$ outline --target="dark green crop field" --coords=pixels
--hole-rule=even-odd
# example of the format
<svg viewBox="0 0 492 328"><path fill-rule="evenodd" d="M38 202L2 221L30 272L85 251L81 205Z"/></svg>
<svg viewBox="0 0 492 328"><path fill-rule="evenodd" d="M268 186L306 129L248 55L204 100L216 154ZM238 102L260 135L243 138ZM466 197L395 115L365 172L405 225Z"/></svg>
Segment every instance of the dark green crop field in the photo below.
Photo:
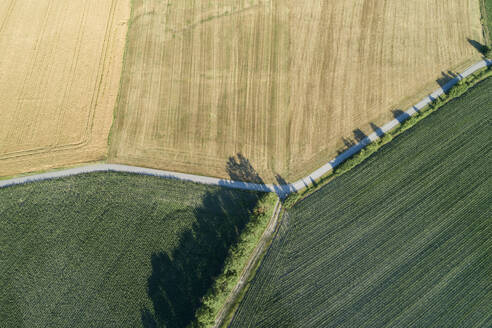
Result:
<svg viewBox="0 0 492 328"><path fill-rule="evenodd" d="M247 222L261 194L128 174L97 173L0 189L0 327L183 327L192 320L201 297L211 285L213 277L219 273L230 246L234 243Z"/></svg>
<svg viewBox="0 0 492 328"><path fill-rule="evenodd" d="M492 111L492 79L491 77L401 135L353 170L337 178L290 209L283 218L281 227L234 318L231 327L492 327L492 130L490 122Z"/></svg>

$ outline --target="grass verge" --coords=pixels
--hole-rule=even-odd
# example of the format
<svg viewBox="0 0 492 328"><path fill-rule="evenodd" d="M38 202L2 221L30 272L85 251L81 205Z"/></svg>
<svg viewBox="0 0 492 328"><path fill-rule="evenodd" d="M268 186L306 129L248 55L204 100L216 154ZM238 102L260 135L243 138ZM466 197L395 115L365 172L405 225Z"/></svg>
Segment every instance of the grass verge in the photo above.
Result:
<svg viewBox="0 0 492 328"><path fill-rule="evenodd" d="M481 7L482 23L484 31L484 37L486 41L486 45L490 48L492 47L492 0L480 0Z"/></svg>
<svg viewBox="0 0 492 328"><path fill-rule="evenodd" d="M256 259L252 265L247 276L243 286L239 291L236 296L231 303L223 321L217 326L219 327L224 328L229 326L232 320L234 315L247 292L250 287L253 280L275 236L278 230L277 229L285 209L281 208L278 214L276 227L272 234L268 235L262 248Z"/></svg>
<svg viewBox="0 0 492 328"><path fill-rule="evenodd" d="M120 79L117 96L113 110L113 118L111 127L108 135L107 144L108 147L106 155L106 161L109 155L109 151L114 132L115 127L114 127L117 115L117 112L121 96L123 80L123 77L120 77ZM129 18L127 24L127 29L125 37L125 42L123 55L122 60L122 70L125 66L127 61L128 54L129 40L129 30L130 30L134 13L134 0L130 0L130 13Z"/></svg>
<svg viewBox="0 0 492 328"><path fill-rule="evenodd" d="M199 327L209 327L213 326L217 315L224 305L229 295L238 282L241 274L247 264L250 257L253 251L259 242L261 237L273 215L274 208L278 198L275 193L270 193L260 200L254 211L252 218L245 228L236 245L230 249L222 271L214 281L212 286L202 300L202 304L197 312L196 319L192 326Z"/></svg>

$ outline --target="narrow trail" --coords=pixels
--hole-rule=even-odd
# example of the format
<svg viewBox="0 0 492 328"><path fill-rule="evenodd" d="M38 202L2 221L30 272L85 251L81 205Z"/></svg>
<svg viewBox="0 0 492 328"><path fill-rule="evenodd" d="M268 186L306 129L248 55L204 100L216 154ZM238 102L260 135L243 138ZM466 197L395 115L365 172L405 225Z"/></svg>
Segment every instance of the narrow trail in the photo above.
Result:
<svg viewBox="0 0 492 328"><path fill-rule="evenodd" d="M312 185L315 181L323 176L373 142L377 140L385 133L389 131L416 114L423 108L448 91L461 80L481 69L488 66L492 66L492 60L487 59L483 59L470 67L460 74L410 108L394 119L382 126L378 131L371 134L318 169L307 176L293 183L281 185L271 184L258 184L182 173L117 164L97 164L33 175L4 180L0 180L0 188L33 182L53 179L94 172L123 172L154 176L163 178L181 180L210 185L214 185L237 189L267 192L274 192L278 194L280 198L284 198L291 193L300 191Z"/></svg>
<svg viewBox="0 0 492 328"><path fill-rule="evenodd" d="M222 308L217 315L215 321L213 328L218 328L222 326L235 301L246 284L247 284L252 272L256 266L269 241L272 237L277 228L279 215L282 208L281 201L277 200L272 216L268 225L261 237L257 245L253 251L239 278L237 283L233 289L229 294Z"/></svg>

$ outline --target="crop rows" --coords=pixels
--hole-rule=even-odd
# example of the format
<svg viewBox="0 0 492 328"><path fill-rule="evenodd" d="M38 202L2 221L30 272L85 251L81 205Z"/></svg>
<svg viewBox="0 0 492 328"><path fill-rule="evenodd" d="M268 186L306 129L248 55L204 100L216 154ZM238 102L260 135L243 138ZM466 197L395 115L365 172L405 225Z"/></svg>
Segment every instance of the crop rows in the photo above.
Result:
<svg viewBox="0 0 492 328"><path fill-rule="evenodd" d="M128 1L108 0L104 1L86 0L61 1L39 0L35 1L5 0L0 3L0 91L0 110L2 117L0 124L0 177L101 159L107 154L107 140L113 117L113 111L119 85L125 37L130 7Z"/></svg>
<svg viewBox="0 0 492 328"><path fill-rule="evenodd" d="M436 80L448 80L448 76L441 76L441 72L478 60L481 56L466 38L481 42L480 8L477 0L376 0L371 1L349 0L344 1L234 0L200 1L178 0L135 0L128 34L127 51L110 146L110 161L226 178L225 164L231 155L242 152L266 182L273 182L278 172L287 181L294 181L320 167L347 143L342 138L361 138L362 134L372 132L370 123L382 124L393 118L392 108L404 108L438 87ZM362 129L353 136L355 128Z"/></svg>
<svg viewBox="0 0 492 328"><path fill-rule="evenodd" d="M492 79L489 78L396 139L358 167L338 178L296 205L286 213L281 228L233 320L231 327L412 327L449 326L488 327L492 324L490 313L490 277L492 258L491 176L490 165L492 156L490 121L490 104L492 100Z"/></svg>

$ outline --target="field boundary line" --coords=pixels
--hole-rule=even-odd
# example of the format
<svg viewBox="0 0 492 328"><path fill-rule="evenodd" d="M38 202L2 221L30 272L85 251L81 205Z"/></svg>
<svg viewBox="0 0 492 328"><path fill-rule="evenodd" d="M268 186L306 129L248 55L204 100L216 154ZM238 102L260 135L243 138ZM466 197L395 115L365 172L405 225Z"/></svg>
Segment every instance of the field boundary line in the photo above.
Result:
<svg viewBox="0 0 492 328"><path fill-rule="evenodd" d="M192 182L209 185L213 185L237 189L265 192L275 192L282 199L292 193L301 191L313 185L319 179L370 144L378 140L385 134L415 115L421 110L447 92L460 81L481 69L487 67L492 66L492 60L485 58L471 66L448 82L443 86L427 96L415 105L411 107L394 119L384 125L377 131L369 135L321 167L305 177L300 179L293 183L281 185L271 184L259 184L183 173L117 164L100 164L90 165L74 168L4 180L0 180L0 188L33 182L53 179L88 173L99 172L114 172L131 173L155 176L163 178Z"/></svg>

